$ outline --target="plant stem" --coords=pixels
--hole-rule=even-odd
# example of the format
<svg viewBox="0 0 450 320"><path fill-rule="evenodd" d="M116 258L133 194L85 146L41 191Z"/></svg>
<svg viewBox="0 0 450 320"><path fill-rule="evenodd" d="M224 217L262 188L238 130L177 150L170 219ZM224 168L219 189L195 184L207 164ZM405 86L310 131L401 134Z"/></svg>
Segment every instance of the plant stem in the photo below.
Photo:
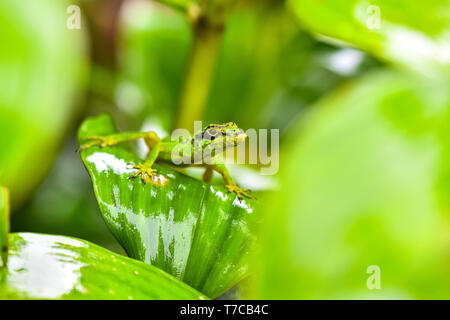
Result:
<svg viewBox="0 0 450 320"><path fill-rule="evenodd" d="M0 279L2 276L2 267L6 267L8 255L8 246L9 220L10 211L9 200L9 190L5 187L0 186Z"/></svg>
<svg viewBox="0 0 450 320"><path fill-rule="evenodd" d="M180 101L178 115L176 123L176 128L184 128L193 131L194 121L203 119L204 110L208 100L212 80L215 66L221 43L224 28L220 25L209 24L206 19L199 19L194 25L193 43L188 64Z"/></svg>

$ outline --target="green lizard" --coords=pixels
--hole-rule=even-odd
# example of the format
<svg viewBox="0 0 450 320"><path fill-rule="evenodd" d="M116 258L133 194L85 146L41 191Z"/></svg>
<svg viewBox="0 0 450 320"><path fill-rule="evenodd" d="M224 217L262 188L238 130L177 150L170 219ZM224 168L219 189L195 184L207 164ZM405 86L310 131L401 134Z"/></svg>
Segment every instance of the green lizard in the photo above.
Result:
<svg viewBox="0 0 450 320"><path fill-rule="evenodd" d="M249 190L241 188L235 183L226 167L221 160L220 157L226 149L235 147L244 142L248 135L233 122L229 122L224 124L213 124L209 125L197 132L192 136L183 136L177 141L171 140L170 137L160 139L156 133L152 131L146 132L127 132L103 136L93 136L84 138L84 144L80 147L80 151L96 145L100 147L110 147L122 142L143 139L150 150L144 163L132 167L138 170L129 178L135 178L140 176L143 182L158 185L155 179L157 170L152 167L155 162L164 162L177 167L202 167L206 169L203 175L203 181L207 183L210 182L213 171L218 172L223 178L228 192L234 192L240 200L244 197L251 198L256 198L249 194Z"/></svg>

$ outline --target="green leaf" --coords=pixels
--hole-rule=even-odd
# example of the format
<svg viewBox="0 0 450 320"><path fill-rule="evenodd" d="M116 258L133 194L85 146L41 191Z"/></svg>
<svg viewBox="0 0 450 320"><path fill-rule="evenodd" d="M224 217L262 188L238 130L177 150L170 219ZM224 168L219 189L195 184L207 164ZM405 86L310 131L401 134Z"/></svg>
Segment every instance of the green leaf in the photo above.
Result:
<svg viewBox="0 0 450 320"><path fill-rule="evenodd" d="M9 204L9 191L7 188L0 186L0 267L6 265L7 261L8 238L9 228L9 211L10 213Z"/></svg>
<svg viewBox="0 0 450 320"><path fill-rule="evenodd" d="M450 261L448 257L448 235L450 199L450 105L449 82L415 78L409 74L379 73L363 78L358 84L336 93L317 105L290 139L281 170L281 191L269 201L263 244L264 253L261 259L260 275L256 290L256 297L267 299L371 299L375 298L422 299L448 299L450 295ZM381 290L373 289L375 272L379 266Z"/></svg>
<svg viewBox="0 0 450 320"><path fill-rule="evenodd" d="M169 182L164 186L144 185L140 179L128 179L135 169L129 169L128 163L143 163L141 159L126 149L124 143L110 148L92 147L82 152L81 156L93 182L94 191L103 216L108 226L130 256L154 265L164 270L211 297L216 297L246 276L248 267L248 258L256 239L254 234L259 218L254 209L255 202L251 200L239 200L235 194L228 194L225 188L219 185L209 185L161 165L154 166ZM95 135L104 135L116 132L110 116L103 115L96 118L87 119L82 125L79 131L79 138Z"/></svg>
<svg viewBox="0 0 450 320"><path fill-rule="evenodd" d="M27 233L14 233L9 236L10 245L8 266L5 279L0 285L0 299L192 299L206 299L208 298L159 269L136 260L119 255L88 242L69 237Z"/></svg>
<svg viewBox="0 0 450 320"><path fill-rule="evenodd" d="M323 35L348 42L362 49L370 52L378 56L398 63L424 73L448 73L450 65L448 50L450 21L449 17L450 8L447 0L423 1L397 0L326 0L322 1L312 0L290 0L289 4L304 25L313 31ZM440 69L444 66L444 70Z"/></svg>
<svg viewBox="0 0 450 320"><path fill-rule="evenodd" d="M12 198L11 203L12 207L16 207L34 190L49 168L67 131L71 118L75 115L79 88L85 83L87 54L85 53L84 24L81 30L68 30L65 24L70 15L66 13L66 8L73 2L48 0L30 1L1 0L0 5L0 19L1 23L0 44L0 183L10 189Z"/></svg>

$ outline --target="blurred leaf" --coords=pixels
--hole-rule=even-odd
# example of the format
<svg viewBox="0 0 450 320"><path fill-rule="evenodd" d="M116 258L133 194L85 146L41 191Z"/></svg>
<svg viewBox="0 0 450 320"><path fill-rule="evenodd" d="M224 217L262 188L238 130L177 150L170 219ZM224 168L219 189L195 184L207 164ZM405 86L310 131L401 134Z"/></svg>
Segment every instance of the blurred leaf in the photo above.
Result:
<svg viewBox="0 0 450 320"><path fill-rule="evenodd" d="M116 104L122 112L136 120L132 126L143 125L157 117L165 131L169 131L173 124L173 120L179 100L191 38L190 27L186 17L163 6L150 2L139 2L125 2L120 26L122 31L120 37L121 45L119 79L115 94Z"/></svg>
<svg viewBox="0 0 450 320"><path fill-rule="evenodd" d="M0 267L4 266L7 261L8 238L9 228L9 215L10 211L9 206L9 192L7 188L0 186Z"/></svg>
<svg viewBox="0 0 450 320"><path fill-rule="evenodd" d="M312 0L289 0L290 6L305 25L313 31L326 36L346 41L364 50L386 59L400 63L405 66L426 73L449 72L450 61L448 53L450 38L450 6L447 0L424 1L420 2L407 0L326 0L322 1ZM442 66L447 67L442 70Z"/></svg>
<svg viewBox="0 0 450 320"><path fill-rule="evenodd" d="M12 196L12 206L16 207L36 186L48 169L65 134L70 120L75 113L75 103L78 98L77 94L86 73L85 50L82 30L69 30L66 26L66 21L70 15L65 12L69 2L56 0L26 1L2 0L0 4L0 157L0 183L10 189Z"/></svg>
<svg viewBox="0 0 450 320"><path fill-rule="evenodd" d="M238 7L230 13L216 64L207 106L203 120L209 123L234 121L244 128L279 128L283 134L294 118L324 94L348 79L380 65L378 61L359 51L341 48L320 42L299 28L296 19L280 5L259 2ZM146 2L132 2L125 3L121 22L121 41L120 80L116 90L116 101L120 109L134 121L134 125L127 124L128 129L142 125L142 130L158 130L161 126L166 132L171 130L177 110L192 39L189 23L183 15L175 13L167 8ZM347 68L341 71L342 59ZM123 123L120 118L114 117L119 124Z"/></svg>
<svg viewBox="0 0 450 320"><path fill-rule="evenodd" d="M161 165L155 165L156 170L170 181L164 186L144 185L140 179L128 179L135 170L128 167L128 163L142 164L143 160L126 150L123 144L108 148L93 147L82 152L81 157L91 177L99 206L107 225L131 257L150 263L164 270L211 297L215 297L224 292L247 274L248 257L255 241L254 230L259 217L254 210L255 201L251 200L238 200L235 194L228 194L223 186L209 185ZM104 115L86 120L82 125L79 132L79 139L88 136L116 133L111 117Z"/></svg>
<svg viewBox="0 0 450 320"><path fill-rule="evenodd" d="M111 252L89 242L68 237L26 233L14 233L9 236L10 243L8 268L5 272L6 279L0 285L0 299L193 299L208 299L203 295L159 269L144 263Z"/></svg>
<svg viewBox="0 0 450 320"><path fill-rule="evenodd" d="M265 110L277 94L281 86L280 82L282 76L280 72L279 59L281 52L298 30L294 20L287 16L283 8L262 6L258 7L242 8L234 11L228 19L220 54L217 63L205 117L206 121L212 123L231 120L235 121L244 127L267 127Z"/></svg>
<svg viewBox="0 0 450 320"><path fill-rule="evenodd" d="M260 279L257 284L256 297L267 299L302 299L393 298L446 299L450 297L449 232L450 187L450 105L449 82L417 78L409 74L379 73L363 79L356 85L347 87L319 103L296 130L287 145L281 170L281 191L269 200L267 207L268 218L263 233ZM381 290L369 290L366 284L371 274L365 271L373 264L381 269Z"/></svg>
<svg viewBox="0 0 450 320"><path fill-rule="evenodd" d="M228 20L220 56L217 62L216 71L205 119L209 124L228 120L234 120L245 128L278 128L283 133L297 116L319 98L349 78L356 76L370 68L378 66L379 62L359 51L346 49L319 42L303 30L299 30L296 22L284 8L275 6L255 9L251 8L236 10ZM336 68L336 60L346 60L346 73Z"/></svg>
<svg viewBox="0 0 450 320"><path fill-rule="evenodd" d="M92 191L90 178L83 164L75 152L78 143L75 134L65 145L46 178L30 199L11 218L11 232L32 232L70 236L86 240L118 253L124 253L123 249L108 229L105 224Z"/></svg>
<svg viewBox="0 0 450 320"><path fill-rule="evenodd" d="M155 0L157 1L165 4L170 6L175 9L186 11L191 3L200 2L197 0Z"/></svg>

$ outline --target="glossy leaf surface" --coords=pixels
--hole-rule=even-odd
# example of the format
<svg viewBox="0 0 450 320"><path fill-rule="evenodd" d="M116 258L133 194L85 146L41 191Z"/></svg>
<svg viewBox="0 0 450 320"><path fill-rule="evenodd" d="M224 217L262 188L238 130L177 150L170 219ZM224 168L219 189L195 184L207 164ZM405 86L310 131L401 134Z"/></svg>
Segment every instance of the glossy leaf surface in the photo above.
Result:
<svg viewBox="0 0 450 320"><path fill-rule="evenodd" d="M262 244L264 254L261 260L261 276L256 297L268 299L372 299L380 298L415 299L448 299L450 295L450 273L448 242L450 197L449 126L450 108L449 83L445 81L431 81L394 73L383 73L364 77L358 85L350 86L321 102L294 133L289 143L282 169L281 192L272 199L267 209L268 219L264 229L267 236Z"/></svg>
<svg viewBox="0 0 450 320"><path fill-rule="evenodd" d="M448 53L450 38L449 32L450 24L450 7L447 0L424 1L394 0L326 0L322 1L312 0L290 0L289 4L304 25L313 31L332 38L343 40L383 58L400 63L405 66L424 73L432 73L449 72L450 62ZM445 70L440 69L444 66Z"/></svg>
<svg viewBox="0 0 450 320"><path fill-rule="evenodd" d="M165 186L144 185L140 179L128 179L135 170L130 168L129 163L143 163L141 159L125 149L126 145L122 144L107 148L92 147L80 153L92 179L96 197L107 225L131 257L150 263L164 270L211 297L215 297L233 285L247 274L248 257L255 241L254 230L259 219L254 209L254 200L239 200L235 194L228 194L223 186L207 184L161 165L155 165L157 172L169 181ZM109 134L116 132L110 116L104 115L84 121L79 132L79 138L88 136Z"/></svg>
<svg viewBox="0 0 450 320"><path fill-rule="evenodd" d="M1 270L5 277L3 283L0 283L0 299L207 299L203 295L159 269L139 261L115 254L94 244L73 238L60 236L54 236L30 233L14 233L9 236L10 243L8 268Z"/></svg>

